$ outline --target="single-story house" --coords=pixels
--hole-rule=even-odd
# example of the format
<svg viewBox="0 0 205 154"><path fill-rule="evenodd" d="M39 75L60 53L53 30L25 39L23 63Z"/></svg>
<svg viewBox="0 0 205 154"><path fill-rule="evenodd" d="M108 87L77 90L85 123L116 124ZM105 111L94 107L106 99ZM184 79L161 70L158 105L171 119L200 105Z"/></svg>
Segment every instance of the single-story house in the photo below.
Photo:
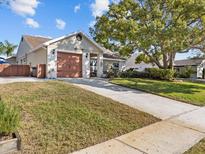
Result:
<svg viewBox="0 0 205 154"><path fill-rule="evenodd" d="M6 61L10 64L16 64L16 55L12 55L14 56L11 56L7 58L6 57Z"/></svg>
<svg viewBox="0 0 205 154"><path fill-rule="evenodd" d="M205 59L201 58L196 58L198 59L192 59L180 60L176 60L174 63L174 67L177 72L179 72L188 67L192 69L194 73L190 76L193 78L205 78Z"/></svg>
<svg viewBox="0 0 205 154"><path fill-rule="evenodd" d="M137 56L139 56L140 53L138 51L136 52L135 52L126 60L124 70L133 69L137 71L143 72L143 70L144 72L146 68L153 68L158 67L154 64L148 63L149 64L142 62L138 64L136 64L136 60Z"/></svg>
<svg viewBox="0 0 205 154"><path fill-rule="evenodd" d="M92 76L102 77L105 73L109 71L110 67L120 70L125 65L125 60L118 55L102 47L82 32L78 32L71 34L54 39L48 37L36 36L32 36L26 35L22 36L18 49L16 57L16 64L26 64L31 66L31 68L35 68L39 64L46 64L46 78L57 78L61 77L66 78L77 78L81 77L85 78L89 78Z"/></svg>

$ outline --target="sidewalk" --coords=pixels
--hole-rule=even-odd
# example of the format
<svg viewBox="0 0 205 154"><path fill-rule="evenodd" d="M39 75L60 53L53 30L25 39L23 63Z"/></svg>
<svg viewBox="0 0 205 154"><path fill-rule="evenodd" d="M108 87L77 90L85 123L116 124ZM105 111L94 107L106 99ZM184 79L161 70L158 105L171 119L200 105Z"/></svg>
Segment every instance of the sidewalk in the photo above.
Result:
<svg viewBox="0 0 205 154"><path fill-rule="evenodd" d="M101 154L115 154L134 153L163 154L179 154L184 152L190 148L198 142L205 137L205 107L198 107L193 105L187 104L177 101L147 93L111 84L104 80L92 79L87 80L85 79L65 79L63 80L72 83L85 89L110 98L119 102L148 113L153 115L163 120L162 121L137 130L132 132L108 141L79 151L73 154L92 154L96 153Z"/></svg>

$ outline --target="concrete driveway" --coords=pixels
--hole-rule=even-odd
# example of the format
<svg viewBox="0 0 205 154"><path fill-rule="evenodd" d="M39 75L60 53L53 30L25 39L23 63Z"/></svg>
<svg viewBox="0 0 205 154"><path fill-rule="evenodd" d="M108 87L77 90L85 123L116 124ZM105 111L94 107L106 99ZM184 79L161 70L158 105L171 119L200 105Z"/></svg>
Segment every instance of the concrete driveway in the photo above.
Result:
<svg viewBox="0 0 205 154"><path fill-rule="evenodd" d="M200 107L195 106L177 101L151 94L137 90L135 90L128 88L123 87L109 83L108 80L100 79L60 79L69 82L87 90L91 91L103 96L108 97L119 102L127 105L140 110L151 114L159 118L164 120L187 112L193 111L200 108Z"/></svg>
<svg viewBox="0 0 205 154"><path fill-rule="evenodd" d="M0 77L0 84L17 83L15 82L42 82L45 80L43 79L39 79L31 77Z"/></svg>
<svg viewBox="0 0 205 154"><path fill-rule="evenodd" d="M108 154L117 153L121 154L128 153L137 153L160 154L180 154L184 152L190 148L195 144L205 137L205 107L200 107L184 103L166 98L144 92L123 87L109 83L107 80L97 79L60 79L70 83L103 96L108 97L119 102L148 113L153 115L163 120L162 121L140 129L136 130L132 132L100 144L75 152L75 154L93 154L97 153L102 154Z"/></svg>

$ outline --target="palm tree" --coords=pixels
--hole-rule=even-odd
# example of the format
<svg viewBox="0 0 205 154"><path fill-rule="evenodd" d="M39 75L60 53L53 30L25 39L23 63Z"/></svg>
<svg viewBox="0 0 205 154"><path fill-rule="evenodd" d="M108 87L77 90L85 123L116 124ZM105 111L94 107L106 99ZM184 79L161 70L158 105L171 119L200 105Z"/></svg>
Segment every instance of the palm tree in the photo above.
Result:
<svg viewBox="0 0 205 154"><path fill-rule="evenodd" d="M16 48L17 48L17 45L15 45L6 40L3 44L3 48L2 46L3 49L3 53L6 54L7 57L11 56Z"/></svg>
<svg viewBox="0 0 205 154"><path fill-rule="evenodd" d="M0 43L0 55L3 54L4 50L4 45L1 41Z"/></svg>

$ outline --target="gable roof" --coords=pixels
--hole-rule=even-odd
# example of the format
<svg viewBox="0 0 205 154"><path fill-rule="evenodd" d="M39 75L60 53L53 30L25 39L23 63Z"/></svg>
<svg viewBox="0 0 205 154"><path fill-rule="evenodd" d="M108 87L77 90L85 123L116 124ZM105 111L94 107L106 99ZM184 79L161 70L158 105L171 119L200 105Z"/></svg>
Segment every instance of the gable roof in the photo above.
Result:
<svg viewBox="0 0 205 154"><path fill-rule="evenodd" d="M197 66L201 64L205 59L201 58L197 58L199 59L191 59L181 60L177 60L174 62L174 66Z"/></svg>
<svg viewBox="0 0 205 154"><path fill-rule="evenodd" d="M33 52L40 48L49 46L50 45L57 42L68 38L76 35L80 34L90 41L90 42L102 51L103 51L104 54L103 54L105 58L113 59L117 59L124 60L126 59L120 57L120 55L116 54L109 50L101 46L82 32L77 32L64 36L54 39L48 38L49 37L36 36L24 35L23 38L27 41L31 48L31 52Z"/></svg>
<svg viewBox="0 0 205 154"><path fill-rule="evenodd" d="M82 32L75 32L73 33L72 33L68 35L63 36L49 41L44 43L44 46L49 46L49 45L57 42L71 37L79 34L83 36L87 39L98 48L102 51L104 52L105 50L106 49L102 47L97 43L85 34Z"/></svg>
<svg viewBox="0 0 205 154"><path fill-rule="evenodd" d="M42 44L51 40L51 38L44 37L40 36L35 36L25 35L24 34L23 39L25 39L31 48L33 49L37 47Z"/></svg>

